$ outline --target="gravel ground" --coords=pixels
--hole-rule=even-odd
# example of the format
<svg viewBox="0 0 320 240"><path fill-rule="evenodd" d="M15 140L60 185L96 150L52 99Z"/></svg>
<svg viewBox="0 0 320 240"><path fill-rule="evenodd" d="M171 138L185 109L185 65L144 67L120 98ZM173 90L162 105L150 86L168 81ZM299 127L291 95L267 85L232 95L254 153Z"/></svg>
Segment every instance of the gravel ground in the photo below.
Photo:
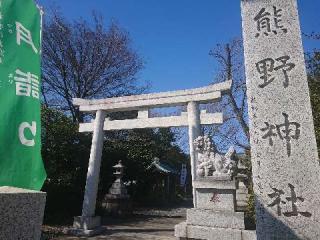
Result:
<svg viewBox="0 0 320 240"><path fill-rule="evenodd" d="M45 234L43 240L53 239L51 240L78 240L82 239L87 240L98 240L102 239L115 240L174 240L174 225L175 225L185 220L186 208L178 208L174 209L139 209L134 212L134 216L123 219L116 219L108 218L104 219L103 224L106 228L106 231L102 234L98 236L88 238L84 237L77 237L62 235L66 226L61 226L57 227L51 226L44 226L44 232ZM59 235L59 237L53 237Z"/></svg>
<svg viewBox="0 0 320 240"><path fill-rule="evenodd" d="M136 215L154 216L173 217L185 217L186 215L186 209L188 208L184 208L166 209L150 209L140 208L142 209L138 209L133 212Z"/></svg>

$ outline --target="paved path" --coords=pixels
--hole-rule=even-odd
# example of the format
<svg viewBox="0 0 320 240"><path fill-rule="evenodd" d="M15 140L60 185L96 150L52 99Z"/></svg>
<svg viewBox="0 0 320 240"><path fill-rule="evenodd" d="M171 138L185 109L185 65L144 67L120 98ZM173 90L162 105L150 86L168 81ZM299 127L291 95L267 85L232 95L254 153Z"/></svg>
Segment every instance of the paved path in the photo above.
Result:
<svg viewBox="0 0 320 240"><path fill-rule="evenodd" d="M104 225L107 226L106 232L101 235L93 237L88 238L82 237L76 237L66 236L55 238L55 240L100 240L104 239L113 240L175 240L174 233L174 225L184 221L184 217L174 217L152 216L136 216L130 219L122 220L106 220Z"/></svg>

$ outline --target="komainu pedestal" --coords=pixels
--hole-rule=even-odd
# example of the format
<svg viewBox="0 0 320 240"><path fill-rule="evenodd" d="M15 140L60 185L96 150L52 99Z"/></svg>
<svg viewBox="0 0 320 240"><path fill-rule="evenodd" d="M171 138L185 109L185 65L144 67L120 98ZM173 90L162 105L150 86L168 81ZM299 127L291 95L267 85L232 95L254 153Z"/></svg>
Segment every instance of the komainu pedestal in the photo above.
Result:
<svg viewBox="0 0 320 240"><path fill-rule="evenodd" d="M255 239L255 233L250 231L245 231L244 218L244 212L237 212L238 209L237 204L240 199L238 195L240 189L243 194L242 189L244 185L234 176L237 172L237 162L235 159L235 150L231 147L228 152L224 155L219 154L211 143L210 138L206 136L195 139L195 144L198 155L197 173L196 180L192 183L195 190L195 207L191 209L187 210L187 217L186 221L175 226L175 236L179 239L216 240L251 240Z"/></svg>
<svg viewBox="0 0 320 240"><path fill-rule="evenodd" d="M187 210L187 218L186 222L181 223L175 226L175 236L179 239L224 240L251 240L255 239L255 233L251 231L246 231L244 224L244 212L236 212L237 206L237 185L236 180L232 180L230 176L226 174L221 175L210 176L194 182L194 186L196 190L197 201L197 207Z"/></svg>

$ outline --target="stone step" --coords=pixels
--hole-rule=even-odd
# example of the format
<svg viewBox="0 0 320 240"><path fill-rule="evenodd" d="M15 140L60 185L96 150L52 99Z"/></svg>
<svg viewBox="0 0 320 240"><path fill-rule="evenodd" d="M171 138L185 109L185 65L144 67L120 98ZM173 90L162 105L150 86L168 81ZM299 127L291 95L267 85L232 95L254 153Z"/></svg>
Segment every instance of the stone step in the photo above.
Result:
<svg viewBox="0 0 320 240"><path fill-rule="evenodd" d="M225 228L244 229L244 213L242 212L220 211L216 211L208 209L198 209L192 208L194 209L188 209L187 212L187 223L191 225L207 226L210 227Z"/></svg>
<svg viewBox="0 0 320 240"><path fill-rule="evenodd" d="M239 200L238 202L237 200L237 205L241 206L246 205L247 205L247 200Z"/></svg>
<svg viewBox="0 0 320 240"><path fill-rule="evenodd" d="M247 208L248 203L247 205L247 199L245 200L240 200L238 201L237 199L236 204L236 211L244 212L248 209Z"/></svg>
<svg viewBox="0 0 320 240"><path fill-rule="evenodd" d="M240 207L246 207L248 205L247 201L238 201L236 202L237 208Z"/></svg>
<svg viewBox="0 0 320 240"><path fill-rule="evenodd" d="M237 189L236 192L238 194L248 194L248 189L246 188L239 188L241 189Z"/></svg>
<svg viewBox="0 0 320 240"><path fill-rule="evenodd" d="M175 236L179 239L187 239L210 240L256 240L256 235L255 231L241 230L237 229L225 228L217 228L200 226L190 225L185 222L184 222L175 226Z"/></svg>
<svg viewBox="0 0 320 240"><path fill-rule="evenodd" d="M244 192L237 191L236 194L239 195L249 195L248 192L249 191L242 191Z"/></svg>
<svg viewBox="0 0 320 240"><path fill-rule="evenodd" d="M246 194L239 194L237 195L236 196L236 201L247 201L248 197L248 195Z"/></svg>
<svg viewBox="0 0 320 240"><path fill-rule="evenodd" d="M237 210L235 211L240 212L246 212L247 208L245 207L237 207Z"/></svg>

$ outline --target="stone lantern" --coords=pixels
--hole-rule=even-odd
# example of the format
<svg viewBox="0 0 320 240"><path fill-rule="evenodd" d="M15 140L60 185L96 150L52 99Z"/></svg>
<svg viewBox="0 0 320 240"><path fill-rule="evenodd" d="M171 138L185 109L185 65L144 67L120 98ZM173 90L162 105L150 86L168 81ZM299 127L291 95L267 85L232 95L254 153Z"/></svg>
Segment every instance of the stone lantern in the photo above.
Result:
<svg viewBox="0 0 320 240"><path fill-rule="evenodd" d="M113 168L115 169L114 176L116 176L116 182L121 182L122 180L124 169L124 165L123 167L122 162L121 160L117 163L119 164L114 165Z"/></svg>
<svg viewBox="0 0 320 240"><path fill-rule="evenodd" d="M126 216L131 214L132 212L132 205L130 197L130 195L128 195L127 190L122 180L124 170L124 166L122 165L122 161L120 160L117 164L112 167L115 169L114 175L116 179L109 190L108 194L106 194L102 203L102 207L107 215L118 216Z"/></svg>

